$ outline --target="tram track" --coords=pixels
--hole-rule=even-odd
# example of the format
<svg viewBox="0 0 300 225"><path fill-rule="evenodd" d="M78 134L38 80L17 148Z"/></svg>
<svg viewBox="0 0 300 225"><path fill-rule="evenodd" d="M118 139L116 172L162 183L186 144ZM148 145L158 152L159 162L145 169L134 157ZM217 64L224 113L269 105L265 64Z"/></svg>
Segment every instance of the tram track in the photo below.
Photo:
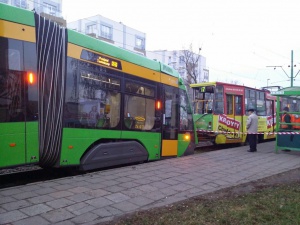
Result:
<svg viewBox="0 0 300 225"><path fill-rule="evenodd" d="M81 174L81 172L75 170L63 169L44 169L38 166L23 166L25 167L20 167L8 169L4 169L0 170L0 189L18 186L20 185L24 185L37 182L45 181L59 178L77 175Z"/></svg>

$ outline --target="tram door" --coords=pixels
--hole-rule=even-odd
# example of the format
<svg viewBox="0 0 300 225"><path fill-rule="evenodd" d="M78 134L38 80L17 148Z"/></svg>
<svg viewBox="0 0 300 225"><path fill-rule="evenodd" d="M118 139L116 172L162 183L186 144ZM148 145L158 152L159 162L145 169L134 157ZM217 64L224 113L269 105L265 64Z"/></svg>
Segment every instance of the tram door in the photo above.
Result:
<svg viewBox="0 0 300 225"><path fill-rule="evenodd" d="M227 94L226 97L226 108L227 120L226 124L227 126L227 130L231 132L238 132L236 133L232 134L228 134L227 138L239 139L243 138L241 133L238 133L243 131L243 123L242 116L243 112L242 95L235 95Z"/></svg>
<svg viewBox="0 0 300 225"><path fill-rule="evenodd" d="M0 44L1 48L0 53L0 133L0 167L20 165L38 161L38 125L33 115L37 111L32 109L37 108L37 95L36 80L34 85L29 85L28 75L28 71L35 71L36 63L35 54L31 54L35 51L35 43L24 42L17 40L0 38Z"/></svg>
<svg viewBox="0 0 300 225"><path fill-rule="evenodd" d="M164 94L163 114L162 143L162 147L161 156L177 156L178 148L178 137L179 115L179 90L176 88L169 86L164 85L163 96Z"/></svg>

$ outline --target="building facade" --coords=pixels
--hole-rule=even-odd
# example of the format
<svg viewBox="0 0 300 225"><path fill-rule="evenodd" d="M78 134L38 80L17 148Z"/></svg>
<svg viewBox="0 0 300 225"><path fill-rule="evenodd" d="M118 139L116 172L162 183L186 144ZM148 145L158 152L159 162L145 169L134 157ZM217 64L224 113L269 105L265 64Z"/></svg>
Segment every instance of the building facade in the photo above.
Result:
<svg viewBox="0 0 300 225"><path fill-rule="evenodd" d="M0 0L0 2L21 8L29 10L34 11L42 16L55 21L59 24L63 26L66 26L66 22L62 17L62 0L11 0Z"/></svg>
<svg viewBox="0 0 300 225"><path fill-rule="evenodd" d="M107 18L100 15L94 16L68 23L67 26L69 28L77 31L94 37L110 43L119 47L130 51L138 54L145 55L146 41L146 34L142 32L127 26L121 22L117 22Z"/></svg>
<svg viewBox="0 0 300 225"><path fill-rule="evenodd" d="M158 61L162 62L171 66L179 72L184 80L188 80L188 76L185 62L186 61L183 50L175 50L171 51L163 50L158 50L156 51L147 51L147 57ZM198 62L195 66L194 72L198 74L197 79L197 83L206 82L210 81L209 80L209 71L206 67L206 58L201 55L195 54L194 53L194 57L199 57Z"/></svg>

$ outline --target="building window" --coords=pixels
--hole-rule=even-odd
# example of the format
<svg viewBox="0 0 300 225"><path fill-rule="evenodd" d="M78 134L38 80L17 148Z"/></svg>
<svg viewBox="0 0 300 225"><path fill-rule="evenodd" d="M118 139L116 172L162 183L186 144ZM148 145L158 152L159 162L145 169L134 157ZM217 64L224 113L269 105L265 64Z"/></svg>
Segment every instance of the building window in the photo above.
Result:
<svg viewBox="0 0 300 225"><path fill-rule="evenodd" d="M7 4L8 2L8 0L0 0L0 2L5 3Z"/></svg>
<svg viewBox="0 0 300 225"><path fill-rule="evenodd" d="M86 27L86 33L89 34L97 34L97 27L96 23L91 23L93 24L88 24Z"/></svg>
<svg viewBox="0 0 300 225"><path fill-rule="evenodd" d="M44 3L44 7L43 9L44 13L45 13L55 16L57 12L57 7L53 5L46 3Z"/></svg>
<svg viewBox="0 0 300 225"><path fill-rule="evenodd" d="M135 42L135 47L141 50L145 50L145 39L141 37L137 36L136 35Z"/></svg>
<svg viewBox="0 0 300 225"><path fill-rule="evenodd" d="M179 59L179 63L182 63L180 64L184 63L185 59L184 61L184 56L180 56Z"/></svg>
<svg viewBox="0 0 300 225"><path fill-rule="evenodd" d="M103 24L101 24L101 37L111 40L112 40L113 35L112 34L112 30L113 30L111 26Z"/></svg>
<svg viewBox="0 0 300 225"><path fill-rule="evenodd" d="M14 0L15 6L17 7L26 9L27 8L27 4L26 0Z"/></svg>

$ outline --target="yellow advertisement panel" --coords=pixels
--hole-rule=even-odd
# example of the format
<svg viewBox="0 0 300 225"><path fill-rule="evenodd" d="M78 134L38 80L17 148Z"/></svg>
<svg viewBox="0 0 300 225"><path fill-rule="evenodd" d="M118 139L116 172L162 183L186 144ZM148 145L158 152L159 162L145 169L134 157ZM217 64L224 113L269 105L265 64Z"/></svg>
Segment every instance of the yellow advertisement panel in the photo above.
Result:
<svg viewBox="0 0 300 225"><path fill-rule="evenodd" d="M245 136L243 133L242 118L242 116L235 116L234 118L230 117L229 116L224 114L219 114L221 115L215 115L213 119L214 129L215 131L219 132L216 137L216 141L215 139L216 144L237 143L241 142L244 140Z"/></svg>

